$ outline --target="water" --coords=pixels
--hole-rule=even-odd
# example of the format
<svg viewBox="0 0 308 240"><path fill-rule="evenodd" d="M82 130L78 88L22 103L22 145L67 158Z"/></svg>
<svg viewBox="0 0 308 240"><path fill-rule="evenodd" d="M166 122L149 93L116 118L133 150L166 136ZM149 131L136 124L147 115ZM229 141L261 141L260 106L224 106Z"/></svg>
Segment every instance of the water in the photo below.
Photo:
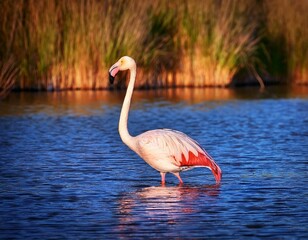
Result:
<svg viewBox="0 0 308 240"><path fill-rule="evenodd" d="M160 186L160 175L135 154L122 144L117 131L117 124L124 92L14 93L0 104L0 239L139 239L143 238L212 239L257 239L267 237L271 239L308 239L308 98L307 89L302 92L274 88L261 93L257 89L225 90L178 89L154 92L135 92L129 123L131 134L138 134L146 130L165 127L183 131L199 141L218 163L223 171L222 183L217 186L209 169L195 169L181 174L185 184L179 187L177 178L168 173L166 187Z"/></svg>

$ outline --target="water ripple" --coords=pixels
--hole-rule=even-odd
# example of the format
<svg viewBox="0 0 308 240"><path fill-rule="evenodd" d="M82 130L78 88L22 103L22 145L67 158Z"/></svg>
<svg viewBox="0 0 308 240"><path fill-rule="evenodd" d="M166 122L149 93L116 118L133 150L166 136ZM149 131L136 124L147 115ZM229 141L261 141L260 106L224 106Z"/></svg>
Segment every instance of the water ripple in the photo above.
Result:
<svg viewBox="0 0 308 240"><path fill-rule="evenodd" d="M120 103L109 106L103 104L97 109L104 109L100 115L90 109L84 111L95 114L78 115L67 112L59 114L52 114L41 112L42 106L36 111L31 110L25 114L0 116L0 181L1 185L0 198L0 239L117 239L164 238L195 239L199 238L228 239L264 238L277 239L306 239L308 235L308 174L307 162L308 146L308 99L263 99L219 101L206 101L190 104L179 101L172 104L163 99L157 102L142 101L133 106L130 118L130 128L132 133L137 134L152 128L174 128L186 132L200 142L220 165L223 171L223 182L217 186L209 169L195 169L181 174L185 184L180 187L174 175L168 174L166 187L160 186L160 175L122 143L117 132L117 126L120 110Z"/></svg>

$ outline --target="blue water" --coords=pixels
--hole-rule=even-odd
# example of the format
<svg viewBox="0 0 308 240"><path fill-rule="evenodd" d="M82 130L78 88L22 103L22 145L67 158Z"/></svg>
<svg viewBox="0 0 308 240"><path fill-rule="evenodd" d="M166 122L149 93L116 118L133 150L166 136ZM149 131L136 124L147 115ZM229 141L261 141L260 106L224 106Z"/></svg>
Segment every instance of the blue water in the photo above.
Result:
<svg viewBox="0 0 308 240"><path fill-rule="evenodd" d="M211 172L204 167L181 173L184 186L179 186L177 178L167 173L165 188L160 185L160 175L121 142L116 129L124 93L118 92L36 93L13 93L0 104L0 239L139 239L143 238L212 239L258 239L266 237L273 239L308 239L308 97L302 95L253 91L254 94L242 92L212 93L211 98L206 98L201 90L197 93L183 89L173 93L163 93L135 92L129 123L130 132L135 135L150 129L161 128L171 128L185 132L199 142L219 164L223 172L222 183L217 186Z"/></svg>

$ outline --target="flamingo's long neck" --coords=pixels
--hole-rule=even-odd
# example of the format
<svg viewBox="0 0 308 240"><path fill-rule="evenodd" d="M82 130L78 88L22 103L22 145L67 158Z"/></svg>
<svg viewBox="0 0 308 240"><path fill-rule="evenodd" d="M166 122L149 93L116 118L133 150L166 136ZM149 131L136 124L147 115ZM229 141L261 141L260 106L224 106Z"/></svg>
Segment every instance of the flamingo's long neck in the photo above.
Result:
<svg viewBox="0 0 308 240"><path fill-rule="evenodd" d="M134 66L134 67L130 69L130 78L128 86L124 100L121 111L119 123L119 133L122 140L125 144L131 148L132 148L134 143L133 138L129 133L127 125L128 123L128 117L130 106L132 96L134 88L135 81L136 75L136 66Z"/></svg>

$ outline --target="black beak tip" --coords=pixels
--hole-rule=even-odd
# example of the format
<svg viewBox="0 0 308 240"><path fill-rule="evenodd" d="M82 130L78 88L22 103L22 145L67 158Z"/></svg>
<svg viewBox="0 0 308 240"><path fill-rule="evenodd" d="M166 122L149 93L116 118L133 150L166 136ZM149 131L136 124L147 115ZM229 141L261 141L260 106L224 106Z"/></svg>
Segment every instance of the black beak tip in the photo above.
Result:
<svg viewBox="0 0 308 240"><path fill-rule="evenodd" d="M114 83L114 78L110 73L109 75L109 83L112 84Z"/></svg>

